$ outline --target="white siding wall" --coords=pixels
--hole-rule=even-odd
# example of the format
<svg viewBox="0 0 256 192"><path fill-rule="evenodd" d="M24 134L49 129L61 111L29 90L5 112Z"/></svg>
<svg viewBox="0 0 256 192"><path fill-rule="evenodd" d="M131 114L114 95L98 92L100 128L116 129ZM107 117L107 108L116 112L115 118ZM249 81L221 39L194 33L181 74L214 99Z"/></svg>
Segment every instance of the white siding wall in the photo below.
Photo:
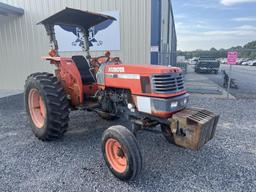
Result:
<svg viewBox="0 0 256 192"><path fill-rule="evenodd" d="M121 42L121 51L113 51L111 55L120 56L124 63L139 63L141 64L150 62L150 37L151 5L150 0L3 0L0 2L23 8L25 12L22 17L12 18L8 18L8 21L2 22L0 24L0 89L23 89L24 82L27 75L34 72L41 71L53 71L53 67L46 62L40 60L40 57L47 54L49 47L49 40L43 26L36 25L37 22L67 7L99 12L102 11L120 10ZM102 53L94 53L94 55L98 55ZM68 55L75 54L73 53L69 53Z"/></svg>

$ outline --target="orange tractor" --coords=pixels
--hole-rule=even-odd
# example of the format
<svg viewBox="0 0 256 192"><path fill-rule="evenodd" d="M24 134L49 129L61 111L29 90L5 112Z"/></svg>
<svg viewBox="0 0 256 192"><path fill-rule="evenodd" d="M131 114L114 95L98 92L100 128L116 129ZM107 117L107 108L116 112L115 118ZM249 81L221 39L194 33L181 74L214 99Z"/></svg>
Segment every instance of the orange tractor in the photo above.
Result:
<svg viewBox="0 0 256 192"><path fill-rule="evenodd" d="M73 110L86 110L91 112L95 112L101 117L108 120L112 120L125 117L131 122L131 126L127 128L120 125L111 127L105 130L102 137L102 149L104 158L109 169L116 177L122 180L130 180L135 178L141 170L142 164L142 159L139 147L135 137L138 131L146 130L154 132L153 127L161 126L161 131L168 142L187 148L198 150L206 143L213 138L218 120L218 115L203 109L190 109L186 108L188 101L189 95L184 88L184 78L181 68L163 66L123 64L118 57L111 57L110 52L106 52L104 56L94 58L90 56L88 36L90 28L98 24L108 20L115 20L115 18L105 15L67 8L40 22L44 25L50 40L51 48L49 52L49 56L43 58L56 66L55 74L43 73L36 73L32 74L27 78L25 86L25 104L27 113L31 124L32 130L36 137L43 141L48 141L61 138L67 130L69 119L69 113ZM83 39L82 48L85 56L81 55L76 55L70 58L59 56L58 49L58 45L54 30L54 25L61 25L79 27L83 35Z"/></svg>

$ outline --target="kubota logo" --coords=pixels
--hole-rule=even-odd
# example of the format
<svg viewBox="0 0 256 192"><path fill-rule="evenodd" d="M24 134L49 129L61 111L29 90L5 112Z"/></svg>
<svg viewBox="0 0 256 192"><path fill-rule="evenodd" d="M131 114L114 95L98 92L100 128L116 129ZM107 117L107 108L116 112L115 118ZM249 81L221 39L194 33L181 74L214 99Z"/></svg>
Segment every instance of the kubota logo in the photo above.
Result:
<svg viewBox="0 0 256 192"><path fill-rule="evenodd" d="M124 67L109 67L108 72L114 72L119 73L117 72L121 73L125 72L125 71Z"/></svg>

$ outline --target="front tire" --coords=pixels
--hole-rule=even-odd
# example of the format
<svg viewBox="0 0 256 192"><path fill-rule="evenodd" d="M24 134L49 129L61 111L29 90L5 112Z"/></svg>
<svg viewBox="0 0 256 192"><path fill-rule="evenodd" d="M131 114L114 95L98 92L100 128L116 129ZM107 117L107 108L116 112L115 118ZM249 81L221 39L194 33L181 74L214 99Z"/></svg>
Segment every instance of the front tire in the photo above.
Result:
<svg viewBox="0 0 256 192"><path fill-rule="evenodd" d="M140 173L142 166L142 159L138 144L134 135L126 128L122 126L112 126L106 130L103 134L102 139L102 150L105 161L112 174L121 180L125 181L132 180Z"/></svg>
<svg viewBox="0 0 256 192"><path fill-rule="evenodd" d="M47 73L36 73L29 76L26 81L24 94L25 98L25 105L29 120L32 127L33 132L37 138L44 141L48 141L58 139L62 137L66 131L68 127L69 115L69 104L65 92L57 78L51 74Z"/></svg>

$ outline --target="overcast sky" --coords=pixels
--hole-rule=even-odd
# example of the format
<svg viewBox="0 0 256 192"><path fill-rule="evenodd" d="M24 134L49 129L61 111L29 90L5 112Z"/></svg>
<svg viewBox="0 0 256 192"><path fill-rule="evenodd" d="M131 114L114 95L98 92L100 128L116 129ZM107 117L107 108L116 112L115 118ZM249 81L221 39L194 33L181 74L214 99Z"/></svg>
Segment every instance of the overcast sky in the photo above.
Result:
<svg viewBox="0 0 256 192"><path fill-rule="evenodd" d="M229 48L238 45L243 45L248 42L256 39L256 0L172 0L178 40L178 49L181 50L210 49L212 46L218 49L223 48Z"/></svg>

